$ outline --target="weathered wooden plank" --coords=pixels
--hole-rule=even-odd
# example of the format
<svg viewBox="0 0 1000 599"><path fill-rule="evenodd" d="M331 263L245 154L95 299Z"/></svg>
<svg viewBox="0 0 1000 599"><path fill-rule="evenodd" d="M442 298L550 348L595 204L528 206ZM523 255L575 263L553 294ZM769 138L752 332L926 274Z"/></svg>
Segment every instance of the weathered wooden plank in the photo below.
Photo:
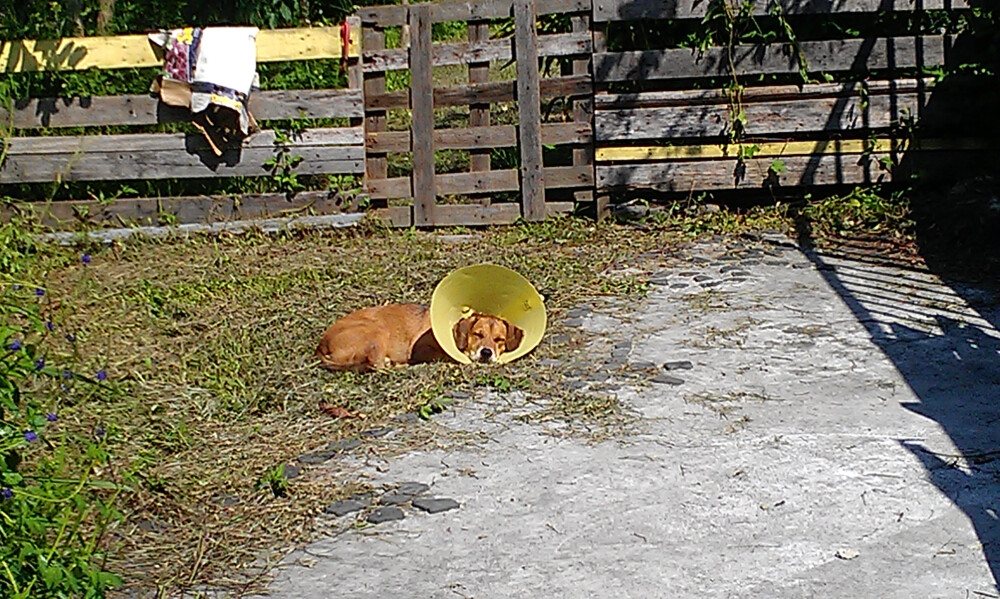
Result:
<svg viewBox="0 0 1000 599"><path fill-rule="evenodd" d="M365 192L374 200L408 198L412 198L412 186L410 177L393 177L382 179L367 179L365 182Z"/></svg>
<svg viewBox="0 0 1000 599"><path fill-rule="evenodd" d="M44 226L58 229L83 222L93 226L156 226L167 220L175 224L219 222L290 216L294 214L336 214L352 208L357 199L327 191L302 191L291 198L284 193L138 198L122 198L109 203L92 200L77 200L42 202L20 202L12 206L0 207L0 220L6 221L15 213L31 213Z"/></svg>
<svg viewBox="0 0 1000 599"><path fill-rule="evenodd" d="M263 131L249 139L241 149L226 151L220 158L211 152L202 135L194 134L130 134L120 135L13 138L8 149L7 159L0 172L0 183L16 183L61 180L108 180L217 177L232 176L260 176L269 174L263 163L277 154L274 131ZM289 144L290 155L303 157L303 162L294 169L299 174L356 173L363 167L364 149L362 144L363 134L361 128L305 130Z"/></svg>
<svg viewBox="0 0 1000 599"><path fill-rule="evenodd" d="M433 66L437 67L441 66L494 61L507 61L513 58L513 38L506 39L443 44L435 44L433 50ZM551 34L538 37L538 55L543 56L561 56L589 54L591 50L591 37L589 32ZM364 53L364 68L366 72L398 70L408 68L408 55L406 49L392 49L368 52Z"/></svg>
<svg viewBox="0 0 1000 599"><path fill-rule="evenodd" d="M515 100L515 81L500 81L440 88L434 90L434 105L440 107L445 106L466 105L477 102L486 103L511 102ZM569 77L543 78L540 83L541 87L540 92L543 99L570 96L584 96L592 93L592 79L588 76L571 76ZM365 101L367 110L378 109L387 110L405 108L409 107L409 90L400 90L374 96L366 96Z"/></svg>
<svg viewBox="0 0 1000 599"><path fill-rule="evenodd" d="M434 145L436 149L459 149L470 150L483 149L487 152L490 147L509 147L517 145L517 128L512 125L499 126L441 129L434 130ZM575 144L589 144L592 138L589 123L550 123L542 125L542 142L546 145ZM368 133L366 146L369 151L377 153L394 152L408 152L410 148L410 133L406 131Z"/></svg>
<svg viewBox="0 0 1000 599"><path fill-rule="evenodd" d="M167 122L190 122L190 111L161 103L156 97L148 95L124 95L77 98L50 98L15 101L12 121L6 110L0 108L0 122L12 124L17 130L42 127L53 128L122 125L151 125ZM321 90L292 90L259 92L250 96L249 110L259 122L278 119L359 117L364 114L363 95L361 90L341 89Z"/></svg>
<svg viewBox="0 0 1000 599"><path fill-rule="evenodd" d="M505 224L511 224L517 221L522 215L518 204L505 202L488 205L475 204L469 205L456 204L438 207L440 208L435 225L440 226L481 226Z"/></svg>
<svg viewBox="0 0 1000 599"><path fill-rule="evenodd" d="M15 183L61 181L164 179L169 178L208 178L238 176L266 176L271 174L263 162L275 156L274 152L263 148L252 148L237 152L228 152L218 157L208 151L191 153L183 149L171 151L144 151L124 153L98 152L75 155L41 154L9 155L0 173L0 183ZM359 174L364 172L363 147L314 147L300 148L294 153L304 159L293 171L298 174Z"/></svg>
<svg viewBox="0 0 1000 599"><path fill-rule="evenodd" d="M441 174L436 176L436 187L440 195L467 195L503 191L517 191L520 187L517 169L495 171ZM593 185L594 175L592 166L580 167L548 167L544 169L545 182L548 189L585 187ZM381 180L370 180L366 182L366 191L372 199L395 199L411 197L408 177L397 177Z"/></svg>
<svg viewBox="0 0 1000 599"><path fill-rule="evenodd" d="M784 172L776 174L771 171L772 158L756 158L747 160L742 168L736 159L701 160L666 162L646 164L597 166L597 187L603 190L622 188L650 188L666 192L689 192L694 190L747 189L762 188L766 185L797 186L873 183L891 180L889 173L882 169L880 162L881 155L849 154L824 154L812 156L783 157Z"/></svg>
<svg viewBox="0 0 1000 599"><path fill-rule="evenodd" d="M490 105L482 103L469 104L469 128L487 127L490 125ZM470 157L470 171L489 171L491 167L491 155L488 147L471 148ZM475 62L469 64L468 83L473 84L488 83L490 62ZM473 21L468 23L468 38L470 43L489 41L489 21ZM482 195L481 203L486 204L490 203L490 195Z"/></svg>
<svg viewBox="0 0 1000 599"><path fill-rule="evenodd" d="M386 155L370 152L366 158L366 177L370 179L382 179L387 177L388 162ZM364 77L364 96L382 95L386 89L385 73L366 73ZM366 113L365 127L366 135L385 131L387 124L387 116L385 111L377 110L371 110ZM363 27L363 40L364 48L371 50L383 49L385 45L385 35L382 29L371 27ZM406 148L409 149L408 139Z"/></svg>
<svg viewBox="0 0 1000 599"><path fill-rule="evenodd" d="M775 173L770 170L773 162L772 158L755 158L746 161L745 168L740 168L737 159L695 160L629 165L597 165L598 189L603 191L625 188L652 188L659 191L688 193L700 190L745 189L759 189L769 185L776 185L784 187L851 184L866 184L890 181L895 177L905 181L913 174L919 172L922 180L952 179L956 172L968 171L970 165L980 168L995 163L1000 157L995 145L979 144L980 147L961 150L912 149L896 156L899 163L890 174L879 161L888 154L823 154L808 156L795 156L782 158L783 172Z"/></svg>
<svg viewBox="0 0 1000 599"><path fill-rule="evenodd" d="M518 128L521 153L521 198L523 217L530 222L545 219L545 189L541 132L540 88L538 61L538 37L536 31L536 0L514 0L515 38L517 61L517 82Z"/></svg>
<svg viewBox="0 0 1000 599"><path fill-rule="evenodd" d="M595 217L598 221L602 221L610 216L610 194L597 189L594 196L594 209ZM606 27L600 26L595 24L592 28L592 41L595 54L600 53L606 53L608 48L607 44ZM595 65L592 55L591 60L591 65L592 73L596 75ZM596 91L596 77L591 80L592 89Z"/></svg>
<svg viewBox="0 0 1000 599"><path fill-rule="evenodd" d="M436 201L434 147L433 133L434 125L433 80L430 5L422 4L412 6L409 13L409 23L411 31L410 63L411 69L411 112L412 116L411 135L411 147L413 168L412 181L412 192L414 199L414 224L418 226L436 225L435 213Z"/></svg>
<svg viewBox="0 0 1000 599"><path fill-rule="evenodd" d="M154 238L186 239L195 235L219 235L223 233L238 235L254 230L269 233L274 233L293 230L308 230L349 227L358 224L365 218L365 214L334 214L336 215L299 216L271 219L261 219L219 222L205 224L197 223L168 226L144 226L121 228L92 229L82 233L75 231L52 232L39 234L39 238L47 242L54 243L64 246L77 246L80 242L81 235L93 243L108 244L135 236Z"/></svg>
<svg viewBox="0 0 1000 599"><path fill-rule="evenodd" d="M594 182L594 171L592 165L583 165L579 166L545 167L543 170L546 189L572 188L585 187L592 187ZM546 202L546 204L551 204L551 202Z"/></svg>
<svg viewBox="0 0 1000 599"><path fill-rule="evenodd" d="M853 154L867 152L884 153L903 149L908 145L908 141L889 138L875 139L841 139L807 141L745 142L742 147L755 147L754 158L768 158L801 155L828 154ZM668 146L633 146L598 148L596 152L596 159L601 162L620 161L679 160L699 158L722 158L738 156L741 145L727 143ZM938 140L927 140L920 145L924 148L942 149L942 142Z"/></svg>
<svg viewBox="0 0 1000 599"><path fill-rule="evenodd" d="M746 117L744 132L747 137L823 131L856 131L886 129L899 123L902 119L915 117L926 103L927 95L913 93L894 95L876 95L865 97L815 98L795 101L743 102L742 107ZM627 110L600 110L595 117L595 138L599 141L728 136L732 126L731 109L728 105L703 104Z"/></svg>
<svg viewBox="0 0 1000 599"><path fill-rule="evenodd" d="M586 124L591 131L594 118L594 108L593 95L573 100L573 122L580 124ZM593 152L593 143L573 148L573 166L582 166L593 165L594 161ZM575 15L570 17L572 31L591 33L591 20L590 15ZM589 76L590 72L590 56L576 59L572 62L572 71L573 75ZM585 203L593 201L593 191L589 189L575 192L574 197L575 201ZM542 138L545 144L545 131L543 125Z"/></svg>
<svg viewBox="0 0 1000 599"><path fill-rule="evenodd" d="M763 101L781 101L866 95L871 96L879 94L929 92L936 86L934 78L903 78L899 79L880 79L867 81L795 85L777 85L744 87L740 96L743 103ZM654 91L634 93L599 93L594 98L597 110L647 108L670 106L686 106L706 104L730 104L731 92L727 89L687 89L672 91Z"/></svg>
<svg viewBox="0 0 1000 599"><path fill-rule="evenodd" d="M800 47L807 60L807 72L875 71L939 66L945 64L945 36L925 36L917 38L902 37L800 42ZM716 76L731 76L729 62L724 48L712 48L702 53L688 49L675 49L629 52L601 53L594 56L595 80L599 82ZM796 54L787 43L763 45L740 45L733 49L732 58L738 74L792 74L800 72Z"/></svg>
<svg viewBox="0 0 1000 599"><path fill-rule="evenodd" d="M461 0L434 3L432 7L431 19L435 22L486 20L511 17L512 0L482 0L474 2ZM376 24L381 27L401 26L407 22L406 11L407 5L388 5L373 7L360 7L355 13L366 23ZM538 7L538 15L586 12L592 11L590 0L539 0Z"/></svg>
<svg viewBox="0 0 1000 599"><path fill-rule="evenodd" d="M351 90L355 90L363 93L364 79L364 74L360 57L347 57L342 61L341 66L346 69L348 86ZM361 32L361 21L359 17L355 16L347 16L345 23L351 32ZM364 127L365 123L364 114L349 119L349 122L352 127Z"/></svg>
<svg viewBox="0 0 1000 599"><path fill-rule="evenodd" d="M196 152L208 149L208 145L201 134L187 134L149 133L145 134L94 135L39 137L20 137L11 139L7 155L14 156L21 154L76 154L100 152L121 154L140 151L169 151L181 149ZM288 147L294 152L301 148L316 146L364 146L364 135L362 127L306 129L293 136ZM242 146L244 150L256 148L273 149L277 140L273 130L264 130L246 139Z"/></svg>
<svg viewBox="0 0 1000 599"><path fill-rule="evenodd" d="M367 213L384 221L386 225L393 227L402 227L409 228L413 226L412 213L412 206L391 206L387 207L369 210Z"/></svg>
<svg viewBox="0 0 1000 599"><path fill-rule="evenodd" d="M756 16L769 15L776 3L784 14L792 15L826 13L862 13L954 9L969 9L969 0L824 0L804 2L800 0L751 0L751 13ZM710 3L706 0L594 0L594 22L654 19L700 19L706 16ZM747 0L727 0L733 6L741 6Z"/></svg>
<svg viewBox="0 0 1000 599"><path fill-rule="evenodd" d="M520 216L520 211L517 204L507 203L487 206L449 205L441 205L439 222L444 226L476 226L510 224L515 223ZM390 226L408 228L413 226L411 206L394 206L370 211L375 216L385 219ZM548 216L571 213L575 207L574 202L547 202L546 207ZM493 209L493 206L509 206L514 208Z"/></svg>
<svg viewBox="0 0 1000 599"><path fill-rule="evenodd" d="M137 68L162 66L162 58L158 57L146 35L136 35L85 37L71 37L52 40L25 40L0 42L0 72L20 72L66 70ZM310 27L287 29L261 30L256 37L257 63L267 62L342 58L343 46L339 27ZM360 56L360 27L350 29L348 56Z"/></svg>

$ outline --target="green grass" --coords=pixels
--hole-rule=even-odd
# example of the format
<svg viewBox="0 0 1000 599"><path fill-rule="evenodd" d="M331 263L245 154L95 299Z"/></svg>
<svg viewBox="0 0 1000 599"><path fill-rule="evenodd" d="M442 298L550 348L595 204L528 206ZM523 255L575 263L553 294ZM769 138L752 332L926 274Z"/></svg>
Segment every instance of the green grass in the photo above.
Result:
<svg viewBox="0 0 1000 599"><path fill-rule="evenodd" d="M175 590L219 582L266 551L309 539L314 514L326 504L358 490L357 481L282 477L283 465L302 454L387 424L396 414L416 413L426 425L401 428L392 441L366 441L383 454L464 441L464 437L434 425L434 414L451 407L453 393L518 392L527 397L517 417L530 424L559 419L571 424L566 429L602 439L626 431L630 416L613 396L565 391L563 367L540 367L540 359L566 357L573 348L552 342L563 329L563 316L571 307L610 296L623 301L641 301L649 289L645 277L634 271L608 276L620 264L642 265L648 252L706 236L735 236L763 229L790 231L805 227L820 246L841 233L913 242L905 198L859 191L803 205L706 212L696 200L659 207L636 228L567 217L476 231L460 227L435 233L386 229L373 221L354 229L267 236L260 234L176 241L131 241L96 251L90 265L80 265L79 251L42 246L20 233L9 240L19 249L9 266L23 283L44 286L58 307L55 326L78 336L74 348L59 346L52 351L77 352L85 370L106 369L110 392L97 397L70 395L59 419L83 432L100 425L109 431L109 447L122 470L136 472L136 483L121 500L126 522L115 530L109 566L134 586ZM523 273L545 295L551 328L534 353L506 367L485 370L440 362L371 374L331 373L319 368L311 355L321 333L334 319L356 308L389 302L428 301L437 282L455 268L480 261L504 265ZM364 418L335 420L317 409L321 402L344 408ZM441 233L473 233L467 242L441 241ZM708 309L717 298L693 298L691 309Z"/></svg>
<svg viewBox="0 0 1000 599"><path fill-rule="evenodd" d="M560 330L560 314L588 297L611 294L641 298L642 284L630 278L611 285L601 272L621 258L667 244L679 234L665 227L649 233L568 218L487 230L460 244L438 242L437 234L377 228L276 237L253 235L185 242L130 242L96 254L86 268L65 249L44 248L33 269L62 305L59 328L73 331L96 367L105 367L117 393L97 403L79 397L65 418L84 429L100 424L109 430L113 453L139 475L140 484L123 501L127 520L113 549L111 567L131 583L177 589L196 583L218 581L238 564L250 562L262 548L282 546L307 538L312 515L323 505L347 493L350 487L303 477L278 482L275 469L299 455L387 422L395 415L410 411L428 418L447 406L450 391L489 388L503 392L515 389L544 400L535 419L565 418L598 429L618 413L615 401L562 394L557 383L539 378L531 365L562 350L546 341L530 356L496 372L438 363L368 375L330 373L317 367L311 354L323 330L337 317L359 307L391 301L428 301L436 283L455 267L478 262L495 262L524 273L546 296L553 334ZM317 410L321 400L364 415L364 420L333 420ZM249 525L259 519L274 523L265 530ZM203 531L213 540L209 547L199 542Z"/></svg>

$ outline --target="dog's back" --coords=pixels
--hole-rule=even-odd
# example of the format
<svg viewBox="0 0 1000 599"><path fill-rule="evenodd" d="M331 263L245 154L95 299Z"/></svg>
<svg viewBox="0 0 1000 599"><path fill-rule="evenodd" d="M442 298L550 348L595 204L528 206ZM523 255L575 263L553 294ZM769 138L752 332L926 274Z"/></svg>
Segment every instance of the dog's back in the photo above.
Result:
<svg viewBox="0 0 1000 599"><path fill-rule="evenodd" d="M440 359L444 354L436 342L430 330L430 320L427 306L419 304L389 304L382 306L365 308L351 313L335 322L324 334L315 352L325 368L333 370L365 370L382 368L387 366L417 363Z"/></svg>

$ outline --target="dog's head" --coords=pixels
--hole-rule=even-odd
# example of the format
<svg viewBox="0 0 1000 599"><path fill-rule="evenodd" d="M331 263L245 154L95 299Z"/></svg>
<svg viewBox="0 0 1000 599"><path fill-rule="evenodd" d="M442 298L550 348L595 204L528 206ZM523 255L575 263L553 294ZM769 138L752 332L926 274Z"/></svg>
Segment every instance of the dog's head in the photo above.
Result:
<svg viewBox="0 0 1000 599"><path fill-rule="evenodd" d="M478 313L462 319L454 326L453 333L457 348L464 353L474 362L490 363L496 361L502 353L515 350L520 344L523 337L523 330L498 317Z"/></svg>

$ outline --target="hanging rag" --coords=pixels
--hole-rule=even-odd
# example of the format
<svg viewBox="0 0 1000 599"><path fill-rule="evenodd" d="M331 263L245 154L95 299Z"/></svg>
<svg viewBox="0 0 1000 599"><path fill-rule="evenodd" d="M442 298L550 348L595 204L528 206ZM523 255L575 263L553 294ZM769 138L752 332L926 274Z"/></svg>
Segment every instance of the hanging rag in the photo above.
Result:
<svg viewBox="0 0 1000 599"><path fill-rule="evenodd" d="M259 88L256 67L256 36L260 29L253 27L220 27L198 28L189 27L149 35L150 40L164 48L164 71L151 88L165 104L188 107L192 113L192 123L204 134L215 155L221 155L225 147L233 145L259 129L247 106L251 90Z"/></svg>

